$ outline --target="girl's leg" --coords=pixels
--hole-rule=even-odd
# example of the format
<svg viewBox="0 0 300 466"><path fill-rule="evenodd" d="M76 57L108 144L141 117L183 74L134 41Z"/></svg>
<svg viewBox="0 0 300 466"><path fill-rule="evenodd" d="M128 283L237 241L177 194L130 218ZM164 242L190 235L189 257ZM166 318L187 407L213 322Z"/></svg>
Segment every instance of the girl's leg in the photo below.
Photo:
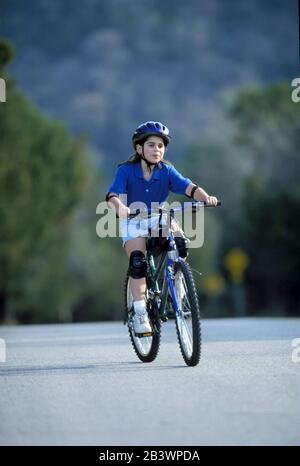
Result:
<svg viewBox="0 0 300 466"><path fill-rule="evenodd" d="M133 301L139 301L145 299L146 283L145 278L136 279L130 278L130 286L133 297ZM125 249L129 260L131 252L139 250L145 254L146 248L146 237L139 237L128 240L125 244Z"/></svg>
<svg viewBox="0 0 300 466"><path fill-rule="evenodd" d="M134 328L136 333L145 333L152 332L151 324L150 323L146 308L145 294L146 288L146 278L134 279L130 276L130 286L133 297L133 304L135 313L134 316ZM146 247L146 237L139 237L132 239L128 240L125 244L125 249L129 259L132 251L140 251L145 255Z"/></svg>

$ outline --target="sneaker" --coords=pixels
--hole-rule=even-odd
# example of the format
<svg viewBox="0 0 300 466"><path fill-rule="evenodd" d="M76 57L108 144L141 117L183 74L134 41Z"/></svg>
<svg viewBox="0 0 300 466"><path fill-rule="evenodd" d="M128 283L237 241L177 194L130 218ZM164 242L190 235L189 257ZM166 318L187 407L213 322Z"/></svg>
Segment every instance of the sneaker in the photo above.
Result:
<svg viewBox="0 0 300 466"><path fill-rule="evenodd" d="M135 311L135 313L133 319L134 329L135 333L139 334L139 333L143 334L144 333L152 333L152 330L147 311L145 309L143 310Z"/></svg>

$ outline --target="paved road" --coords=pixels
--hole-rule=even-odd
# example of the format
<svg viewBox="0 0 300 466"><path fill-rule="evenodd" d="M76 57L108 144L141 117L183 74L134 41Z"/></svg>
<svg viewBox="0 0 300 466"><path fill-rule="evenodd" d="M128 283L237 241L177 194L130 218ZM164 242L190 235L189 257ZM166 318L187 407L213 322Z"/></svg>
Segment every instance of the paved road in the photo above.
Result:
<svg viewBox="0 0 300 466"><path fill-rule="evenodd" d="M229 319L225 320L207 320L203 322L203 349L201 363L195 369L185 366L178 347L173 320L163 325L161 348L156 361L150 364L140 363L130 345L126 328L120 323L106 323L36 326L0 327L0 337L6 340L7 361L0 364L0 445L156 445L300 445L300 364L292 361L292 340L300 337L300 319Z"/></svg>

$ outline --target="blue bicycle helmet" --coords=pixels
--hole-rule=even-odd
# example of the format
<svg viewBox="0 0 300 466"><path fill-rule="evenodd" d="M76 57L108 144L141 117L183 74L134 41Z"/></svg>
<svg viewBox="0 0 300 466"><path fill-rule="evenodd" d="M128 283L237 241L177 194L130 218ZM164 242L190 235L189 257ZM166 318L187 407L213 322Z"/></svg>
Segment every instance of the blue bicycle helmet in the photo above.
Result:
<svg viewBox="0 0 300 466"><path fill-rule="evenodd" d="M135 144L149 136L153 136L152 135L161 137L164 140L166 147L169 143L171 138L169 134L169 130L166 126L159 122L152 121L148 121L143 123L136 128L132 137L133 145L135 149Z"/></svg>

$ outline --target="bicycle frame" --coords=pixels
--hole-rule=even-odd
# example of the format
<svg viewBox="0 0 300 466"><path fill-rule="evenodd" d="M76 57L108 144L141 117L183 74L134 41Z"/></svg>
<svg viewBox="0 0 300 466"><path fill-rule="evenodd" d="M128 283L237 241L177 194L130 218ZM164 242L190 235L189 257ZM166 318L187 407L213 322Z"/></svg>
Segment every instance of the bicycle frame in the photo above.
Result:
<svg viewBox="0 0 300 466"><path fill-rule="evenodd" d="M194 280L189 264L184 260L185 254L181 258L177 249L180 245L175 236L172 226L175 212L184 211L187 205L170 209L162 207L158 209L159 220L153 231L152 216L158 212L147 209L139 209L127 216L129 220L140 215L140 220L151 219L151 228L143 226L143 230L147 230L141 236L147 236L146 253L148 266L146 276L146 300L148 316L151 324L151 330L144 333L136 333L135 326L135 315L132 295L129 284L129 270L127 274L125 284L125 303L126 315L124 323L128 323L129 334L135 353L142 362L153 362L157 356L159 349L161 337L161 323L168 320L169 308L175 315L176 330L181 353L185 362L189 366L194 366L199 363L201 352L201 335L199 303ZM189 204L193 212L197 212L199 208L205 207L205 203L198 202ZM166 227L162 236L160 234L163 230L162 213L168 213ZM164 236L161 245L156 243L157 229L160 237Z"/></svg>
<svg viewBox="0 0 300 466"><path fill-rule="evenodd" d="M179 307L178 300L176 296L173 280L174 279L173 272L173 266L174 262L181 260L177 252L174 236L170 226L169 226L167 238L169 239L170 249L168 252L163 252L159 263L156 268L152 253L148 253L148 261L150 268L150 272L149 276L151 284L148 288L149 294L160 298L160 304L158 308L158 313L162 320L167 320L166 307L168 296L168 292L170 292L173 302L175 310L177 316L179 316L181 311ZM198 201L190 203L193 212L197 212L198 208L209 207L203 202ZM149 209L143 212L143 210L137 209L135 213L130 214L128 218L133 218L140 214L145 214L147 219L149 219ZM171 225L171 221L174 217L175 211L181 211L185 209L176 207L168 211L170 216L169 225ZM158 280L165 269L165 272L162 290L159 291ZM163 208L159 208L159 213L167 212ZM222 205L219 200L217 205ZM162 217L160 214L159 225Z"/></svg>
<svg viewBox="0 0 300 466"><path fill-rule="evenodd" d="M174 287L173 278L174 280L173 269L173 263L180 259L178 255L175 259L169 257L169 253L176 251L176 245L173 232L169 227L167 239L169 240L170 248L168 252L163 252L158 265L156 269L153 256L149 253L148 260L150 267L150 279L152 283L152 290L150 289L149 291L160 297L161 301L158 311L160 316L163 320L167 320L166 309L167 300L168 296L168 291L170 292L173 302L176 314L179 314L180 311ZM159 290L158 281L162 275L164 275L163 279L164 279L163 283L162 290ZM171 213L170 219L174 218L174 214Z"/></svg>

